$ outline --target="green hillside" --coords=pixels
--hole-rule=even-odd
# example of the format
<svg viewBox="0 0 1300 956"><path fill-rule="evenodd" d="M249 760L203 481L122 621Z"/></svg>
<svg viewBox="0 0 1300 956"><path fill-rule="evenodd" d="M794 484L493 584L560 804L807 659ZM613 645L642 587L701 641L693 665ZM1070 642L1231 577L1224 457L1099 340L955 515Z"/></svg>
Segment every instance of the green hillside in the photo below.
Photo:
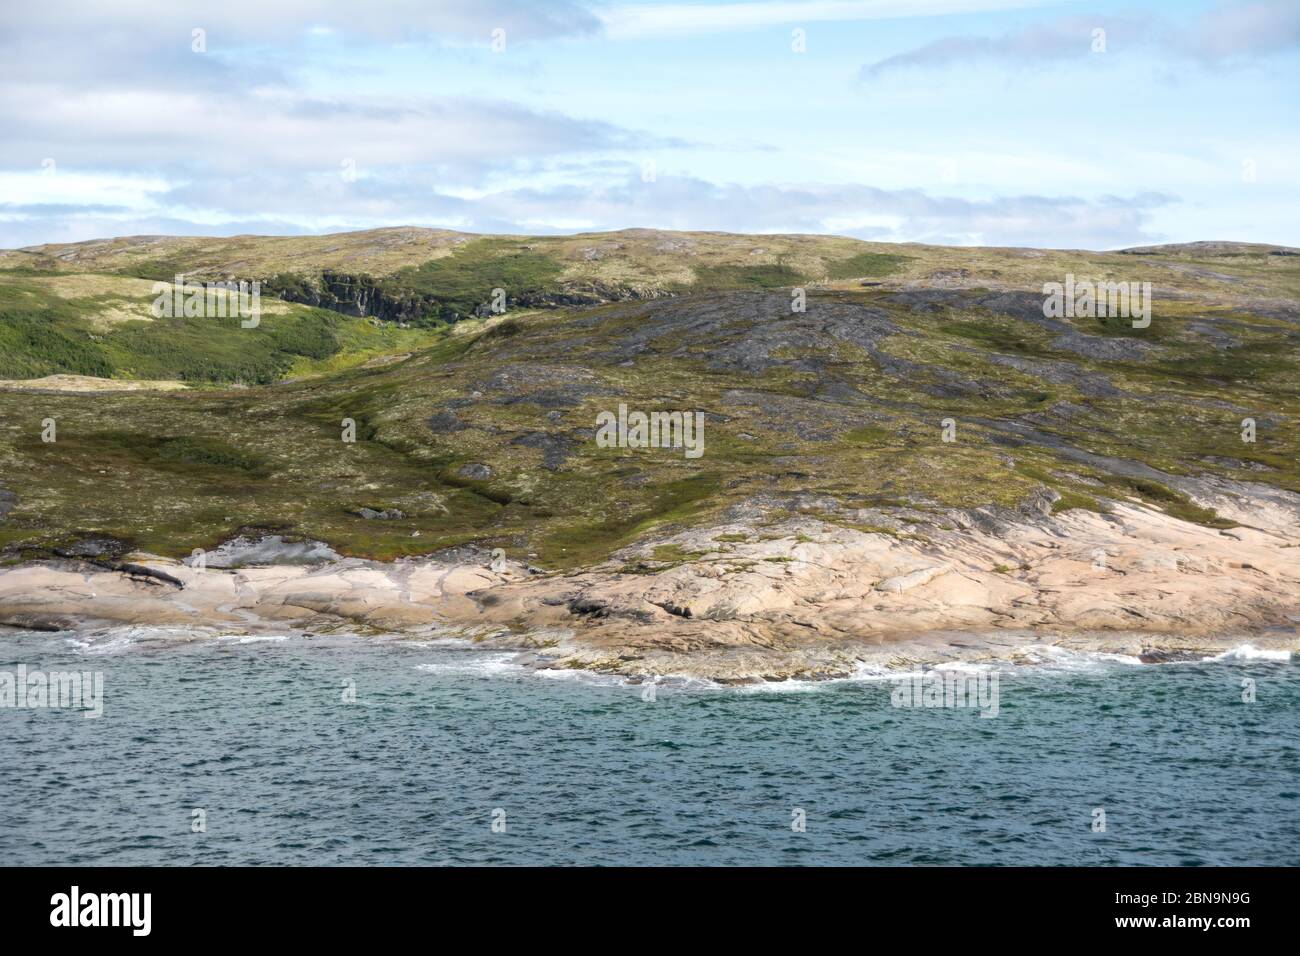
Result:
<svg viewBox="0 0 1300 956"><path fill-rule="evenodd" d="M1050 488L1051 507L1103 509L1127 497L1209 525L1232 523L1190 500L1185 481L1207 475L1300 491L1300 305L1300 260L1265 248L1214 256L898 247L889 252L844 238L639 234L557 239L475 238L423 263L392 264L387 281L459 311L460 321L416 327L271 299L258 329L240 329L237 321L145 318L150 281L130 276L121 251L76 259L74 272L48 247L37 265L0 274L0 379L28 379L59 372L106 377L184 380L195 390L114 394L0 389L0 485L18 497L0 532L11 558L98 537L178 557L247 530L270 530L324 540L344 553L391 558L474 541L552 568L593 562L657 528L712 520L756 500L860 528L882 509L901 515L989 505L1017 507ZM1112 319L1050 319L1043 316L1041 284L1066 274L1153 281L1156 299L1149 329ZM704 413L706 450L697 460L672 449L601 448L595 440L597 415L631 409ZM505 317L466 317L500 283L513 290ZM285 276L298 251L271 262L272 239L259 241L263 267ZM790 285L807 283L807 311L793 312ZM402 512L388 521L360 517L362 508ZM1241 442L1242 419L1257 422L1257 442ZM42 421L57 421L57 442L41 441ZM610 255L571 261L571 252L607 248ZM187 239L152 255L185 257ZM344 419L355 421L357 442L341 441ZM953 419L957 440L942 441L942 421ZM585 287L595 301L564 301Z"/></svg>

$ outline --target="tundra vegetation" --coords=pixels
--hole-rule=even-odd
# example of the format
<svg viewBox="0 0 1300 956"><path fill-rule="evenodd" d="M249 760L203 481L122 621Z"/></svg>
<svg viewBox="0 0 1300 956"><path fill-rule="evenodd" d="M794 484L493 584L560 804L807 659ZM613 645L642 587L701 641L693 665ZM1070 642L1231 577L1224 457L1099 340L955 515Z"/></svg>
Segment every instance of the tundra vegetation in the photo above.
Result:
<svg viewBox="0 0 1300 956"><path fill-rule="evenodd" d="M181 557L241 534L272 533L324 541L342 554L388 559L474 543L548 569L588 565L648 536L715 519L747 499L853 526L864 507L908 517L883 527L894 535L924 534L916 515L990 504L1015 507L1037 496L1055 509L1105 509L1126 498L1208 525L1231 523L1178 490L1179 478L1209 475L1300 491L1300 259L1292 249L1225 243L1107 253L882 245L835 237L629 231L536 239L404 228L317 237L128 238L0 252L0 480L0 547L6 561L104 548ZM1152 323L1142 330L1119 318L1046 318L1041 286L1067 276L1152 283ZM264 314L255 330L229 319L151 315L152 285L180 274L197 281L260 280ZM596 418L619 407L704 413L705 454L694 460L670 449L599 447ZM183 390L107 391L46 376L182 382ZM506 291L506 314L489 309L496 288ZM806 289L805 311L792 311L792 288ZM956 441L941 441L943 419L956 421ZM356 423L356 442L342 441L344 418ZM1245 418L1255 421L1255 442L1241 441ZM41 439L46 420L57 423L56 441Z"/></svg>

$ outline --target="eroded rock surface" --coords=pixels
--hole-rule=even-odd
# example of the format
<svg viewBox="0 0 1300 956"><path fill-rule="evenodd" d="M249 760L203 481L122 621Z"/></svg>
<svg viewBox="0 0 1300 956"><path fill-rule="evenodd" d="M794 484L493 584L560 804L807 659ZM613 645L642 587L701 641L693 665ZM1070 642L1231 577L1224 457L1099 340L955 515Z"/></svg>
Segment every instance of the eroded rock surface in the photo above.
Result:
<svg viewBox="0 0 1300 956"><path fill-rule="evenodd" d="M225 557L243 559L239 569L200 568L130 554L130 563L175 577L182 586L67 560L0 570L0 623L41 628L117 623L265 628L332 628L342 624L396 630L436 625L460 628L498 645L530 651L540 666L591 668L629 674L682 674L728 680L845 676L865 662L893 666L958 659L1028 660L1040 644L1095 649L1156 661L1178 654L1220 652L1248 638L1263 646L1300 651L1300 496L1276 493L1256 525L1212 530L1133 503L1116 503L1106 515L1080 509L1052 516L1048 499L1013 510L981 509L892 522L898 530L863 531L807 516L764 525L761 502L728 524L690 530L629 549L602 566L569 574L534 574L516 561L493 567L477 553L386 564L352 559L248 567L250 556L282 554L285 543L240 544ZM1246 510L1253 505L1236 489L1219 489Z"/></svg>

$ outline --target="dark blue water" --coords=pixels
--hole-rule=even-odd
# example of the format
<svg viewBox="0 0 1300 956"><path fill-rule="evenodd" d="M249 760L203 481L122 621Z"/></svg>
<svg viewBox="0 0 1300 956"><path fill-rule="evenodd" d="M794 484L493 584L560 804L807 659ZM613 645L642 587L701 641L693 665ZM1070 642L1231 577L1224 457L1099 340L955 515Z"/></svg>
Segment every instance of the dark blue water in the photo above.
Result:
<svg viewBox="0 0 1300 956"><path fill-rule="evenodd" d="M105 714L93 720L69 710L0 709L0 861L22 864L1300 864L1300 668L1292 661L1234 660L1154 666L1079 660L1052 667L1005 669L1000 674L1000 714L984 720L975 709L894 709L887 681L856 681L755 692L703 687L660 688L650 703L637 687L532 674L508 666L505 655L394 640L338 638L249 643L209 638L186 644L113 638L82 646L68 634L0 635L0 668L100 669L105 679ZM1242 677L1255 679L1257 701L1242 703ZM206 832L192 833L193 808L206 810ZM806 813L806 833L790 828L795 807ZM355 680L357 703L342 701L346 680ZM1092 832L1097 807L1106 813L1106 832ZM505 833L491 829L495 810L504 811Z"/></svg>

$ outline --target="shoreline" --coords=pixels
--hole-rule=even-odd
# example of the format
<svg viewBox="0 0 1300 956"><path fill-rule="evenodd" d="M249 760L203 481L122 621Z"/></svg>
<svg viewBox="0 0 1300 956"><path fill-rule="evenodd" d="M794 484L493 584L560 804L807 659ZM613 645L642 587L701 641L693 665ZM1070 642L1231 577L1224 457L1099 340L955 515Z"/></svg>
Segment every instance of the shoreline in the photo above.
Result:
<svg viewBox="0 0 1300 956"><path fill-rule="evenodd" d="M555 655L491 637L481 640L441 631L364 633L342 626L326 631L273 630L260 633L238 633L226 628L129 625L34 632L0 623L0 642L7 637L22 642L40 638L63 639L93 659L148 651L161 652L267 644L277 647L310 647L310 653L330 653L361 646L380 654L415 648L444 656L416 665L416 669L469 675L574 681L600 686L642 688L653 684L661 690L807 690L841 684L911 681L936 678L960 682L1037 673L1067 675L1158 669L1167 664L1288 664L1298 656L1296 633L1270 632L1254 635L1211 636L1163 643L1141 634L976 634L918 635L902 643L907 655L872 656L872 648L865 645L847 656L852 665L841 671L796 671L763 675L729 676L718 673L628 672L567 666ZM1144 648L1139 655L1124 652Z"/></svg>
<svg viewBox="0 0 1300 956"><path fill-rule="evenodd" d="M1115 503L1107 514L1077 509L1053 514L1048 501L1031 502L1017 511L993 509L910 516L866 531L802 515L771 523L758 505L719 524L641 542L586 570L548 573L470 549L448 555L386 563L339 556L314 542L245 541L249 566L199 568L154 555L128 554L115 566L64 557L0 568L0 624L39 630L135 625L210 628L251 635L277 630L415 633L434 628L553 667L640 677L670 674L728 683L843 678L864 665L893 669L964 661L1017 662L1035 645L1124 656L1152 663L1220 654L1248 642L1265 651L1300 651L1300 524L1272 498L1271 524L1209 529L1133 503Z"/></svg>

